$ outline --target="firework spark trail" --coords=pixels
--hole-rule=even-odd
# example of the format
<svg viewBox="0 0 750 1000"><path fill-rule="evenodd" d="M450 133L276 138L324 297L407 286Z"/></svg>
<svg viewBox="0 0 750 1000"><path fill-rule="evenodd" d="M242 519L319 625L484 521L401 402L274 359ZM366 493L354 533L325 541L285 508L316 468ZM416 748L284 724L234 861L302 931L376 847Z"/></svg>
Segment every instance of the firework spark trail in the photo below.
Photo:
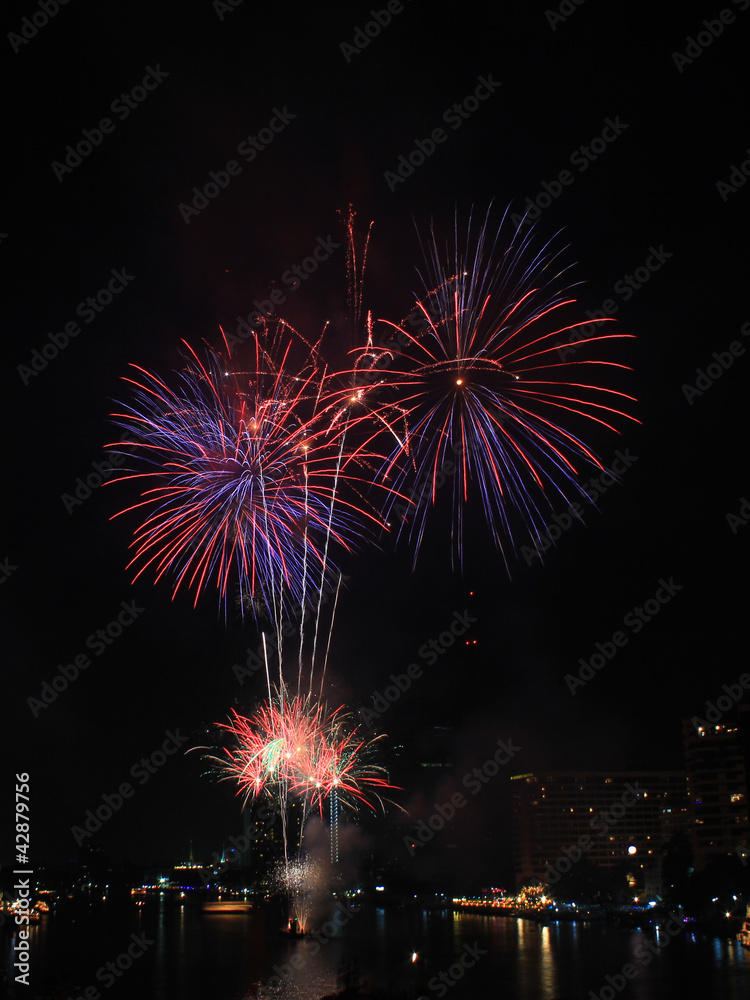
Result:
<svg viewBox="0 0 750 1000"><path fill-rule="evenodd" d="M305 614L305 608L303 604L300 613L300 633L298 653L298 680L297 684L298 690L301 690L303 663L303 659ZM308 544L307 533L307 513L305 519L305 527L303 541L303 565L302 592L306 593ZM305 505L307 511L308 493L308 485L307 476L305 476ZM321 596L323 591L323 580L325 576L325 568L321 575ZM311 669L311 674L314 669L314 657L313 659L313 665ZM333 499L331 505L331 510L333 507Z"/></svg>
<svg viewBox="0 0 750 1000"><path fill-rule="evenodd" d="M617 432L612 419L636 420L620 407L634 397L599 383L599 376L611 368L628 369L626 365L588 356L565 362L555 361L561 334L592 322L578 319L568 279L551 240L537 248L535 233L510 228L506 213L498 230L490 229L490 212L479 227L470 219L464 232L455 221L451 240L442 247L434 233L423 247L427 265L420 275L425 291L411 315L421 315L421 329L411 332L405 325L382 320L398 337L397 346L374 347L371 341L360 351L351 374L364 373L357 395L366 412L355 421L368 431L368 446L384 427L396 443L380 472L392 488L387 511L393 511L399 494L411 497L413 517L401 515L400 533L407 530L416 558L425 534L428 510L435 502L442 469L451 463L453 479L453 556L460 564L463 560L464 504L476 490L495 543L507 562L506 545L514 542L516 517L535 541L540 535L549 513L559 500L586 497L578 481L582 464L605 468L579 435L578 424L593 424ZM580 342L594 346L633 335L601 333ZM344 400L344 389L331 393L332 403Z"/></svg>
<svg viewBox="0 0 750 1000"><path fill-rule="evenodd" d="M323 692L323 687L328 663L334 623L338 603L342 580L342 576L340 573L336 591L329 629L328 637L321 675L319 696L322 698Z"/></svg>
<svg viewBox="0 0 750 1000"><path fill-rule="evenodd" d="M312 691L312 676L315 667L318 639L318 634L323 596L323 587L321 586L318 595L313 638L310 690ZM338 486L346 434L346 426L344 432L341 436L341 442L336 467L334 486L334 498ZM324 577L328 562L328 544L333 513L333 500L329 510L329 529L323 555L323 575ZM342 575L339 571L339 578L337 590L338 599L338 589L341 583ZM334 624L331 620L331 630Z"/></svg>
<svg viewBox="0 0 750 1000"><path fill-rule="evenodd" d="M362 240L361 259L358 252L354 221L356 217L353 206L349 205L344 221L347 238L347 271L349 306L351 314L354 336L359 337L361 325L364 278L368 251L373 222L369 224L366 234Z"/></svg>

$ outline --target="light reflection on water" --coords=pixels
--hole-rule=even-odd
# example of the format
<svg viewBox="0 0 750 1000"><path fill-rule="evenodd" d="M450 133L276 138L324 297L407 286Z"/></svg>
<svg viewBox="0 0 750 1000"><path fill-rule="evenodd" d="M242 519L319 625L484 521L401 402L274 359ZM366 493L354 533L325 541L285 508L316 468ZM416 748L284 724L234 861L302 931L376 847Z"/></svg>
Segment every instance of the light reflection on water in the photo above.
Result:
<svg viewBox="0 0 750 1000"><path fill-rule="evenodd" d="M540 928L540 935L541 957L540 977L543 989L548 992L552 993L556 992L557 979L556 974L556 964L551 941L551 932L549 926L544 926Z"/></svg>
<svg viewBox="0 0 750 1000"><path fill-rule="evenodd" d="M698 995L704 1000L745 1000L750 994L750 954L734 941L693 934L675 935L623 929L604 922L585 924L564 922L542 925L529 921L492 915L369 908L347 913L327 937L292 941L279 933L280 919L259 908L249 913L202 913L198 907L159 905L137 909L110 904L50 915L31 930L32 965L37 975L46 977L46 991L14 987L7 996L78 998L85 987L100 985L95 975L104 963L123 952L133 933L146 933L153 944L106 994L106 1000L143 995L159 1000L316 1000L335 991L340 964L357 961L362 978L374 989L406 997L457 1000L498 995L508 1000L578 1000L619 980L629 962L638 972L617 995L626 1000L679 1000ZM12 980L11 938L1 937L2 965ZM443 977L454 977L448 990Z"/></svg>

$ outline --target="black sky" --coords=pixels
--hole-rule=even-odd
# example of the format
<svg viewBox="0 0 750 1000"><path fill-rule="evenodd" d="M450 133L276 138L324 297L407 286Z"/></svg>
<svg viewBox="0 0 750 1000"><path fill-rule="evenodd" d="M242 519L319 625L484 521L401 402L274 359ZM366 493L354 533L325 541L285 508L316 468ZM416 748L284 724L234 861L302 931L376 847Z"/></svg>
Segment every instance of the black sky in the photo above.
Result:
<svg viewBox="0 0 750 1000"><path fill-rule="evenodd" d="M567 168L575 178L542 213L539 225L548 237L563 229L585 309L614 298L621 327L639 338L623 348L642 425L592 439L605 463L625 449L636 460L579 524L564 532L543 562L511 556L510 576L482 530L473 531L463 578L451 571L449 543L436 531L413 574L409 549L366 550L351 560L332 653L332 691L356 709L418 657L419 648L470 607L476 646L448 650L382 722L408 754L431 724L453 725L457 768L483 762L494 740L511 736L525 748L517 769L535 766L681 766L680 717L699 712L746 669L746 570L750 527L731 530L726 519L750 493L746 467L745 390L750 354L747 249L748 187L722 196L716 186L748 157L747 54L750 9L728 2L734 18L691 64L673 58L720 16L715 6L689 5L669 14L644 3L580 5L564 21L548 17L545 4L409 3L349 62L341 49L371 17L369 5L212 6L208 1L163 10L151 4L100 5L74 0L24 43L5 40L6 146L0 265L4 279L5 566L4 741L0 831L9 831L13 772L32 774L33 853L38 862L66 859L75 851L70 829L176 728L198 743L203 729L262 692L252 680L239 686L233 669L259 641L250 625L221 619L211 593L198 603L144 577L134 585L125 567L133 521L108 519L132 497L125 485L97 489L69 514L61 498L102 459L114 432L107 419L130 361L165 374L179 365L179 341L212 343L314 247L318 237L344 241L337 213L352 202L361 221L375 220L364 303L381 315L401 316L409 308L420 257L415 228L489 202L519 210ZM172 758L109 823L101 838L114 853L145 861L177 860L191 838L204 854L239 826L232 791L204 779L198 754ZM290 298L285 316L312 331L344 315L345 283L343 246ZM585 687L572 696L564 677L622 627L626 614L656 594L662 578L683 588ZM57 701L34 717L27 700L121 611L122 601L144 610ZM485 76L502 85L393 193L384 177ZM24 379L19 368L76 314L77 304L106 285L114 268L135 276L113 302L40 372ZM187 226L177 207L233 158L243 169ZM704 394L688 401L682 387L738 339L746 351ZM51 165L108 115L115 127L79 165L59 181ZM584 172L571 165L571 155L602 133L608 118L628 126ZM295 117L250 164L236 151L280 110ZM663 267L627 301L615 285L647 260L653 248L665 250ZM110 104L140 84L150 68L166 76L122 121ZM29 3L5 7L5 33L15 33L39 8ZM9 859L10 838L2 834L0 861Z"/></svg>

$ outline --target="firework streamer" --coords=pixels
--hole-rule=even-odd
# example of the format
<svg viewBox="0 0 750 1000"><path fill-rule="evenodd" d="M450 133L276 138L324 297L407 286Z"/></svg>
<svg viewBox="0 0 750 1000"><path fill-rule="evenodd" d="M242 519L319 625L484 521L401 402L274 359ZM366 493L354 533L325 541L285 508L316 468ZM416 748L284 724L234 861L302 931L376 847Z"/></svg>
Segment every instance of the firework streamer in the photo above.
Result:
<svg viewBox="0 0 750 1000"><path fill-rule="evenodd" d="M356 214L350 204L344 220L347 239L347 272L349 308L354 338L359 338L361 327L364 279L370 238L373 225L372 220L362 241L361 251L358 251L354 223Z"/></svg>

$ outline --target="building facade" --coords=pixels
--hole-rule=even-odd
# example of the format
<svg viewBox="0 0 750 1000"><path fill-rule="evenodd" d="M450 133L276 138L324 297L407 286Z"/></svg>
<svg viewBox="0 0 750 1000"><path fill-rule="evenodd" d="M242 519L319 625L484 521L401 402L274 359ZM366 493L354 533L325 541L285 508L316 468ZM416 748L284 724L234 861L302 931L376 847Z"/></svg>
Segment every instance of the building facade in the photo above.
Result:
<svg viewBox="0 0 750 1000"><path fill-rule="evenodd" d="M745 859L750 855L750 826L748 808L748 737L750 733L748 712L740 712L739 720L714 724L699 719L683 720L683 732L691 810L690 832L696 871L703 868L709 863L731 854Z"/></svg>
<svg viewBox="0 0 750 1000"><path fill-rule="evenodd" d="M538 771L511 776L516 883L535 877L553 884L584 856L599 868L613 868L626 863L638 873L640 885L654 884L654 873L658 871L662 847L675 834L686 831L688 824L688 794L686 773L679 771Z"/></svg>

